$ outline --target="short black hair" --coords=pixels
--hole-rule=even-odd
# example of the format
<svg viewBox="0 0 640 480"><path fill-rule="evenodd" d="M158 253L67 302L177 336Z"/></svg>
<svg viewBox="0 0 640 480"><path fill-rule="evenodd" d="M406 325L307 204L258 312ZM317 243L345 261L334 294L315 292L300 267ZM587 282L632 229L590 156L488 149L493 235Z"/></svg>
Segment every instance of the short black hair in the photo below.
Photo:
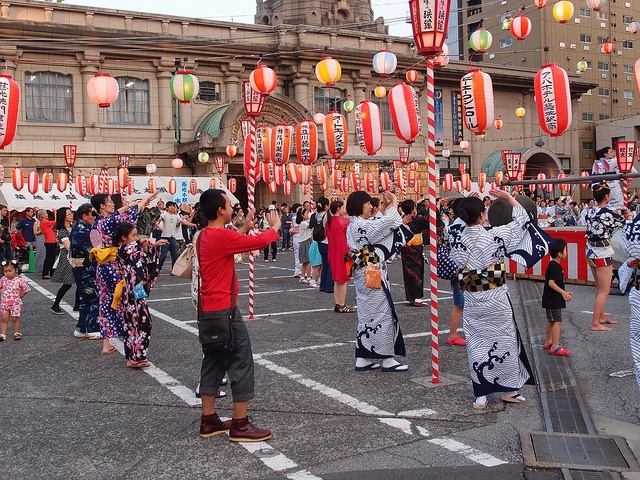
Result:
<svg viewBox="0 0 640 480"><path fill-rule="evenodd" d="M379 198L373 197L369 200L373 208L379 208L380 202Z"/></svg>
<svg viewBox="0 0 640 480"><path fill-rule="evenodd" d="M218 215L218 210L221 208L225 208L227 199L226 194L223 190L217 189L208 189L200 195L200 212L207 221L217 219Z"/></svg>
<svg viewBox="0 0 640 480"><path fill-rule="evenodd" d="M176 202L172 201L168 201L167 203L166 201L165 207L176 206L177 208L177 206Z"/></svg>
<svg viewBox="0 0 640 480"><path fill-rule="evenodd" d="M330 202L327 197L321 196L318 200L316 204L317 210L321 212L323 212L330 203Z"/></svg>
<svg viewBox="0 0 640 480"><path fill-rule="evenodd" d="M469 225L477 223L480 216L485 210L484 203L479 198L473 197L463 197L458 202L458 212L459 216L463 221Z"/></svg>
<svg viewBox="0 0 640 480"><path fill-rule="evenodd" d="M117 194L111 195L111 198L114 203L114 207L117 211L118 210L124 206L122 195L123 194Z"/></svg>
<svg viewBox="0 0 640 480"><path fill-rule="evenodd" d="M411 199L406 199L400 203L400 207L402 211L405 215L410 215L416 207L416 203Z"/></svg>
<svg viewBox="0 0 640 480"><path fill-rule="evenodd" d="M563 252L566 247L567 243L565 239L559 238L554 238L554 242L551 243L549 251L551 258L555 258Z"/></svg>
<svg viewBox="0 0 640 480"><path fill-rule="evenodd" d="M95 210L99 213L100 211L100 207L108 202L109 196L108 194L101 193L93 195L90 199L90 202Z"/></svg>
<svg viewBox="0 0 640 480"><path fill-rule="evenodd" d="M373 199L367 192L363 191L356 191L351 193L347 199L346 209L349 216L358 216L362 215L363 211L364 204L370 201L373 205Z"/></svg>
<svg viewBox="0 0 640 480"><path fill-rule="evenodd" d="M303 207L301 207L297 210L296 215L296 222L298 225L301 224L302 221L304 221L303 216L306 211L308 211Z"/></svg>
<svg viewBox="0 0 640 480"><path fill-rule="evenodd" d="M85 215L90 214L95 214L93 211L93 206L89 203L85 203L78 207L76 214L77 218L80 219Z"/></svg>
<svg viewBox="0 0 640 480"><path fill-rule="evenodd" d="M120 246L122 242L122 238L128 236L131 232L136 226L128 222L123 222L118 225L115 230L112 236L112 246L116 247Z"/></svg>

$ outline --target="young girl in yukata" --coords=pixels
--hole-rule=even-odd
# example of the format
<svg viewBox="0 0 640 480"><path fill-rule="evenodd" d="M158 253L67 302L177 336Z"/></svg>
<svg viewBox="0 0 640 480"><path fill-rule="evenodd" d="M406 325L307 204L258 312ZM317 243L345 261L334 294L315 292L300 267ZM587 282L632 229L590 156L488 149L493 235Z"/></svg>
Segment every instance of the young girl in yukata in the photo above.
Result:
<svg viewBox="0 0 640 480"><path fill-rule="evenodd" d="M146 300L150 290L153 286L160 269L159 262L158 247L167 244L167 240L158 240L153 245L149 239L138 240L136 227L132 223L125 222L116 227L112 240L112 245L118 248L116 260L116 267L122 279L120 286L122 292L119 297L117 290L114 299L114 303L120 300L118 311L122 315L124 326L123 334L125 354L127 361L126 366L130 368L143 368L151 366L147 359L152 324Z"/></svg>
<svg viewBox="0 0 640 480"><path fill-rule="evenodd" d="M20 317L23 303L21 298L31 289L25 279L18 275L19 269L17 260L7 260L2 262L3 273L4 275L0 280L0 309L2 314L0 342L5 341L10 317L12 318L14 329L14 340L18 341L22 339L22 335L20 332Z"/></svg>

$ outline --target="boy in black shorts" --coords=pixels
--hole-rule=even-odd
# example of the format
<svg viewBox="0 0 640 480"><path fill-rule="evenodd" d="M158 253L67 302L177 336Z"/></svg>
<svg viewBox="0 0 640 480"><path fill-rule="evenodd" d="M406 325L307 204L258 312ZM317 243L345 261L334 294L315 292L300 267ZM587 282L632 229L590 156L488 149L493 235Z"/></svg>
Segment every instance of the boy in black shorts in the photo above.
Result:
<svg viewBox="0 0 640 480"><path fill-rule="evenodd" d="M543 348L549 351L550 355L563 356L568 356L572 352L559 344L559 340L562 317L562 309L566 307L566 302L572 300L572 293L564 290L565 286L562 266L559 262L567 257L566 241L562 239L555 239L554 243L551 247L549 252L552 260L549 264L545 273L545 283L542 298L542 307L546 309L546 316L548 321L546 329L546 341Z"/></svg>

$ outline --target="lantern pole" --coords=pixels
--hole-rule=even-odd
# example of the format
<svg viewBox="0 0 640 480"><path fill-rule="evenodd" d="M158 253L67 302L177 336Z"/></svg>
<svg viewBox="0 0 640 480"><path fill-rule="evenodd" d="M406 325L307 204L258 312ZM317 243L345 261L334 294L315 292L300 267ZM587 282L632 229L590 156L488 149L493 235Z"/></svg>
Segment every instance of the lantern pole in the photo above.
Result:
<svg viewBox="0 0 640 480"><path fill-rule="evenodd" d="M68 169L69 185L69 195L70 209L72 209L73 189L72 185L73 183L73 166L75 165L77 150L77 145L65 145L63 146L65 161L65 163Z"/></svg>
<svg viewBox="0 0 640 480"><path fill-rule="evenodd" d="M425 58L426 62L426 74L428 117L427 155L428 175L429 221L430 231L429 254L430 278L431 331L432 341L432 357L431 361L432 379L433 384L439 384L439 357L438 296L437 258L436 219L437 214L436 203L436 169L435 160L436 156L435 145L435 113L434 90L434 56L430 55Z"/></svg>
<svg viewBox="0 0 640 480"><path fill-rule="evenodd" d="M257 164L256 133L256 123L253 117L248 120L248 131L247 135L250 140L250 154L249 173L247 181L248 210L255 209L255 195L256 173ZM254 319L254 310L255 268L255 257L253 249L249 255L249 320Z"/></svg>

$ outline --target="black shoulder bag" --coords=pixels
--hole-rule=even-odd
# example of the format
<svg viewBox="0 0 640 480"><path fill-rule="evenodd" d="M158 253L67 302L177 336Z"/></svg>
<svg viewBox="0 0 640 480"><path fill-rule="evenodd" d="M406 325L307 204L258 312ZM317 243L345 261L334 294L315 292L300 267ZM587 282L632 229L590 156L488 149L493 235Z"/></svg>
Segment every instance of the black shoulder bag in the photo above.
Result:
<svg viewBox="0 0 640 480"><path fill-rule="evenodd" d="M237 348L236 340L235 321L236 306L235 289L235 283L236 277L234 268L231 293L232 295L232 308L214 312L203 312L200 290L200 276L198 276L198 305L197 318L199 333L199 341L202 345L202 350L205 355L216 356L224 356L235 352ZM201 235L199 235L196 243L198 259L200 262L200 247Z"/></svg>

